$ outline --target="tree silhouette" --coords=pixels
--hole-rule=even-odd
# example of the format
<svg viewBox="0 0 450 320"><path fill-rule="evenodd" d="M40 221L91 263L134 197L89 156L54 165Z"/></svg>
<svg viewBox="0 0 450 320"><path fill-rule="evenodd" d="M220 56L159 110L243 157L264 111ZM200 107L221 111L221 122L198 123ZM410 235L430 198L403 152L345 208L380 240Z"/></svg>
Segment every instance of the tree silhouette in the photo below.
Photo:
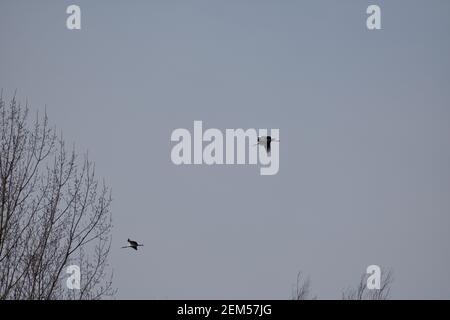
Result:
<svg viewBox="0 0 450 320"><path fill-rule="evenodd" d="M375 289L369 290L367 287L367 281L369 274L365 273L361 276L360 281L356 288L351 288L344 291L343 290L342 297L343 300L388 300L390 297L390 293L391 287L393 280L393 272L390 270L381 270L380 289Z"/></svg>
<svg viewBox="0 0 450 320"><path fill-rule="evenodd" d="M388 270L388 271L381 269L380 289L375 289L369 290L367 287L367 281L369 274L365 273L361 276L360 280L356 288L348 288L342 292L342 300L388 300L390 297L390 292L393 281L393 274L392 270ZM302 300L317 299L317 296L310 297L311 287L311 282L309 277L303 280L301 271L297 275L297 281L292 294L292 300Z"/></svg>
<svg viewBox="0 0 450 320"><path fill-rule="evenodd" d="M14 95L8 104L3 100L3 91L0 96L0 293L0 299L97 299L114 294L111 284L112 276L107 262L111 241L110 231L112 226L110 210L111 197L109 187L96 181L94 165L88 158L87 154L79 158L74 150L68 152L62 137L56 134L56 130L49 127L46 112L41 118L37 112L34 121L29 121L29 109L27 103L23 108ZM70 265L79 265L81 273L80 290L69 290L66 284L66 268Z"/></svg>
<svg viewBox="0 0 450 320"><path fill-rule="evenodd" d="M300 273L299 271L297 275L297 280L292 295L292 300L307 300L311 299L315 300L317 297L315 296L311 297L311 282L309 277L303 280L301 271Z"/></svg>

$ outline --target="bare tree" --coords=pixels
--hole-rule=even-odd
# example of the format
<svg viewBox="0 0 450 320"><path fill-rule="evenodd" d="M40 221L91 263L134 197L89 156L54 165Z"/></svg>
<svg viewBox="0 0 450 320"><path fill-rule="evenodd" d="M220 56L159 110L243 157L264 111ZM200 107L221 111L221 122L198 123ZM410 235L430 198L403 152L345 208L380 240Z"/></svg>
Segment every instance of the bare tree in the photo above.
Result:
<svg viewBox="0 0 450 320"><path fill-rule="evenodd" d="M367 287L367 281L369 274L365 273L362 275L359 283L356 288L352 288L345 290L342 294L342 300L387 300L390 298L390 294L391 286L393 282L393 274L391 270L386 271L382 269L381 274L381 278L380 289L373 289L369 290Z"/></svg>
<svg viewBox="0 0 450 320"><path fill-rule="evenodd" d="M302 278L302 273L298 272L297 276L297 280L292 294L292 300L303 300L316 299L316 296L310 297L311 292L310 287L311 282L309 277L304 280Z"/></svg>
<svg viewBox="0 0 450 320"><path fill-rule="evenodd" d="M367 287L367 280L370 275L366 273L362 275L359 283L356 288L350 288L342 292L342 300L388 300L390 297L390 292L393 281L393 274L392 270L385 271L382 268L381 273L381 278L380 289L375 289L369 290ZM293 290L291 300L307 300L311 299L313 300L317 299L317 296L311 296L311 283L310 278L303 279L301 271L297 275L297 279L296 284Z"/></svg>
<svg viewBox="0 0 450 320"><path fill-rule="evenodd" d="M87 154L79 159L74 149L67 151L63 138L57 135L54 129L49 127L46 113L41 117L37 113L34 121L29 121L29 110L28 105L23 106L13 97L7 105L4 100L2 91L0 98L0 295L0 299L97 299L114 294L111 284L112 277L107 260L110 249L112 224L110 210L111 197L109 187L96 181L94 165L88 158ZM81 271L81 288L77 290L69 290L66 285L66 267L73 264L79 266Z"/></svg>

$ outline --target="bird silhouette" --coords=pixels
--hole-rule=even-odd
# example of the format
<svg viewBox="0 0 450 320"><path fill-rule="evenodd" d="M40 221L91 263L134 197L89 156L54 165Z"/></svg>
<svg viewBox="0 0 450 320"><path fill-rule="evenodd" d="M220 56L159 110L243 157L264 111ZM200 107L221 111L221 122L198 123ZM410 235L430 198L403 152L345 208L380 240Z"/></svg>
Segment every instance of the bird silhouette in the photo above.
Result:
<svg viewBox="0 0 450 320"><path fill-rule="evenodd" d="M124 248L132 248L137 251L139 246L143 246L143 244L139 244L138 242L128 239L127 240L129 244L128 246L121 247Z"/></svg>
<svg viewBox="0 0 450 320"><path fill-rule="evenodd" d="M274 139L270 136L262 136L257 138L257 144L255 145L261 145L265 147L267 153L270 154L271 152L271 143L274 142L279 142L279 140L276 140Z"/></svg>

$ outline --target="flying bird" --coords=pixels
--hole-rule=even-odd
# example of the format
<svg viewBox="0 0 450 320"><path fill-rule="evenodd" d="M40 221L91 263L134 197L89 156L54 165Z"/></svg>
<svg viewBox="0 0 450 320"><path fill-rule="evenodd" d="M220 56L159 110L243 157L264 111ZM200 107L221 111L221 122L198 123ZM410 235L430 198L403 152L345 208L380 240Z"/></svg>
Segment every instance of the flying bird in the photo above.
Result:
<svg viewBox="0 0 450 320"><path fill-rule="evenodd" d="M138 250L137 246L143 246L143 244L138 244L138 242L128 239L127 240L129 244L128 246L121 247L124 248L133 248L134 250Z"/></svg>
<svg viewBox="0 0 450 320"><path fill-rule="evenodd" d="M257 138L257 144L255 145L261 145L265 147L267 153L270 154L271 150L271 143L274 142L279 142L279 140L276 140L274 139L270 136L262 136Z"/></svg>

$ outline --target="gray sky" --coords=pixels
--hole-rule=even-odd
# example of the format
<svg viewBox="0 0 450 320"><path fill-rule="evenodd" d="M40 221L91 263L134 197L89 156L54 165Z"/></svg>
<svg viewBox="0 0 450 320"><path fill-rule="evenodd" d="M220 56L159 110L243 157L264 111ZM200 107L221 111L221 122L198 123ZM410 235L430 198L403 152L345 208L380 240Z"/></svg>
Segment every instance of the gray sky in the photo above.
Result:
<svg viewBox="0 0 450 320"><path fill-rule="evenodd" d="M393 298L450 298L450 36L450 1L316 1L233 0L229 1L24 1L0 0L0 85L9 97L16 88L22 101L27 97L33 108L47 109L51 122L64 132L66 140L89 152L97 167L97 171L113 189L114 240L110 261L114 269L118 298L228 298L289 299L299 269L311 277L313 291L321 298L339 298L342 289L355 284L370 263L393 268L395 279L392 290ZM274 176L260 176L258 166L174 166L170 159L170 133L177 128L193 128L193 120L202 120L205 128L280 128L280 172ZM366 30L366 7L374 2L382 7L382 31ZM82 31L66 30L66 6L76 2L82 9ZM138 252L119 249L130 236L146 245Z"/></svg>

